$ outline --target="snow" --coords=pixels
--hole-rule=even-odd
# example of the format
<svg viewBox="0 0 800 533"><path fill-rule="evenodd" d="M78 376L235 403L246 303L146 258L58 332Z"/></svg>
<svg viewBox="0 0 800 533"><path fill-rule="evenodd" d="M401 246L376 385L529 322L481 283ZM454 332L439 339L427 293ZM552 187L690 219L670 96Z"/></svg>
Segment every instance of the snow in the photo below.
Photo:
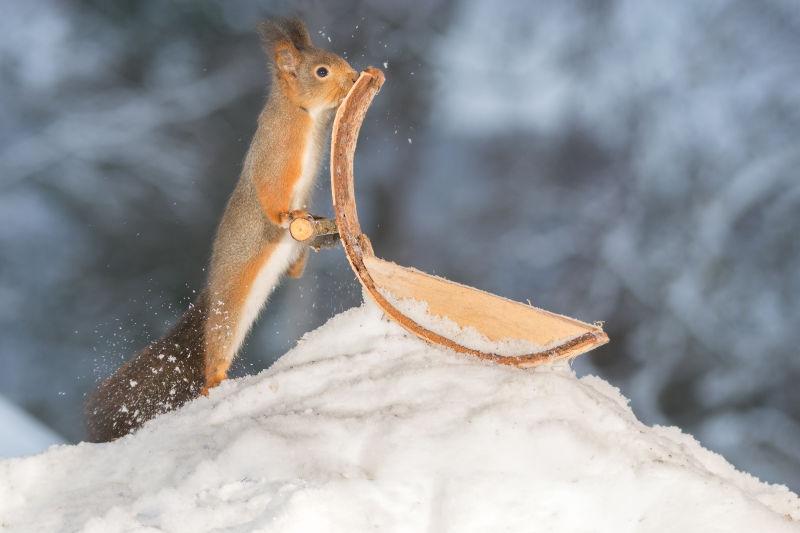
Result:
<svg viewBox="0 0 800 533"><path fill-rule="evenodd" d="M190 531L335 532L382 531L704 531L800 531L800 499L784 487L767 485L733 467L676 428L648 427L639 422L617 389L597 377L577 378L566 364L523 370L495 365L434 348L410 336L369 303L336 316L259 375L225 382L210 395L149 423L137 433L109 444L62 445L37 456L0 462L0 522L7 531Z"/></svg>

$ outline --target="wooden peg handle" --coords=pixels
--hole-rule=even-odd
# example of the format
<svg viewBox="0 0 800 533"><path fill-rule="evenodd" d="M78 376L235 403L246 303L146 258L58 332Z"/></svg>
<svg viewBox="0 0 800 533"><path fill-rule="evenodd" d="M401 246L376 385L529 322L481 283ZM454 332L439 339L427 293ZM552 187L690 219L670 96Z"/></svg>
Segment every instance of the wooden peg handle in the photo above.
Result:
<svg viewBox="0 0 800 533"><path fill-rule="evenodd" d="M337 234L338 230L335 220L308 215L307 217L296 218L291 221L289 228L290 233L294 239L300 242L306 243L318 237Z"/></svg>

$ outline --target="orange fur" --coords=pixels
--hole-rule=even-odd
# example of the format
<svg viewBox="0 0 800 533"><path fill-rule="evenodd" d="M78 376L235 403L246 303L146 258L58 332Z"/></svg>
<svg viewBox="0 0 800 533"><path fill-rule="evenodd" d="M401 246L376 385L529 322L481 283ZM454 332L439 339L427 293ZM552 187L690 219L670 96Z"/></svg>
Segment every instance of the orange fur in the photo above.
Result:
<svg viewBox="0 0 800 533"><path fill-rule="evenodd" d="M275 179L266 180L261 178L265 175L267 170L257 164L254 170L258 199L266 216L273 224L283 227L287 225L294 188L302 173L302 159L309 131L312 126L310 117L306 115L300 115L297 121L296 128L287 132L286 142L287 151L284 155L286 163L281 170L281 175Z"/></svg>

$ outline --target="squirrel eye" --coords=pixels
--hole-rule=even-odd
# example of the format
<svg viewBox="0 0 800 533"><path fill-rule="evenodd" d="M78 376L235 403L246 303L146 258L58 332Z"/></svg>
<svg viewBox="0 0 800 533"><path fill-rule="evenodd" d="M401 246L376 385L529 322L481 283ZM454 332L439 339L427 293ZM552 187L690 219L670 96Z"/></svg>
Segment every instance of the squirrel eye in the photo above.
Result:
<svg viewBox="0 0 800 533"><path fill-rule="evenodd" d="M323 66L321 66L317 68L315 74L316 72L317 77L322 78L326 77L329 73L328 69Z"/></svg>

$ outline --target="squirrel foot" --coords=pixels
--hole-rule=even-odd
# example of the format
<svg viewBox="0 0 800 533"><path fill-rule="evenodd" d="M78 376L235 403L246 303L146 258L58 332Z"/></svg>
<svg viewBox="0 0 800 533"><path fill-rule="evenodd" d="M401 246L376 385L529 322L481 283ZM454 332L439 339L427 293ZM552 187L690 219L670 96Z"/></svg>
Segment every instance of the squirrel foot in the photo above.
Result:
<svg viewBox="0 0 800 533"><path fill-rule="evenodd" d="M308 211L301 209L289 211L279 213L279 226L285 229L289 227L289 226L294 219L301 218L307 218L309 215Z"/></svg>
<svg viewBox="0 0 800 533"><path fill-rule="evenodd" d="M208 396L211 389L219 385L222 381L226 379L226 372L215 372L209 375L206 375L205 383L204 387L200 391L203 396Z"/></svg>

